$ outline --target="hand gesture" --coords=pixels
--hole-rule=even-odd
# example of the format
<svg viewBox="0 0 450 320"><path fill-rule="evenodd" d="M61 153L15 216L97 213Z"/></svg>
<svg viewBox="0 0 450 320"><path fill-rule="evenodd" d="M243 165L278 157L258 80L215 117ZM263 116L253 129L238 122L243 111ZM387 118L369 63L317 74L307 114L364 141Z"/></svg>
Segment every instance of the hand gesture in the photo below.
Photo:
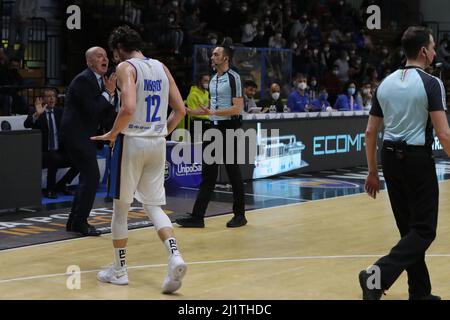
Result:
<svg viewBox="0 0 450 320"><path fill-rule="evenodd" d="M111 77L103 76L103 80L105 88L111 96L112 95L116 89L117 83L117 77L116 73L113 73L109 76Z"/></svg>
<svg viewBox="0 0 450 320"><path fill-rule="evenodd" d="M110 144L109 144L111 148L113 147L116 139L117 139L117 135L114 135L111 131L105 134L104 135L91 137L90 140L95 141L110 141Z"/></svg>
<svg viewBox="0 0 450 320"><path fill-rule="evenodd" d="M41 97L37 97L35 101L35 106L37 115L39 116L45 112L46 108L46 106L43 106L43 99Z"/></svg>
<svg viewBox="0 0 450 320"><path fill-rule="evenodd" d="M199 111L200 109L202 113L200 114L207 115L214 115L214 111L208 108L209 107L200 106L200 107Z"/></svg>
<svg viewBox="0 0 450 320"><path fill-rule="evenodd" d="M376 196L378 192L379 194L380 185L379 176L378 178L378 173L369 173L369 174L366 179L365 186L365 190L368 195L374 199L376 199Z"/></svg>

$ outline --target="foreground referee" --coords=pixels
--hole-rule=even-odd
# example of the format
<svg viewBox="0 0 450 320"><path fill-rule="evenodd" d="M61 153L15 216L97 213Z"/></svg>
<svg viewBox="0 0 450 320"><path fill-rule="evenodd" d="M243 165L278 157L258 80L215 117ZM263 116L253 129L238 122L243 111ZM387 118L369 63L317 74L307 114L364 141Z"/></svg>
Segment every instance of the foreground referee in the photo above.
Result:
<svg viewBox="0 0 450 320"><path fill-rule="evenodd" d="M435 44L430 31L422 27L409 27L402 36L402 43L407 59L406 65L389 76L381 83L374 95L372 107L366 132L366 150L369 172L365 185L366 192L374 199L379 191L379 179L377 170L376 141L378 130L384 125L384 139L381 156L384 176L394 216L402 238L391 250L389 254L376 261L374 266L360 272L359 278L364 300L379 300L384 291L389 289L405 269L408 276L409 296L410 300L440 300L440 297L431 294L431 284L425 260L425 252L435 238L437 225L439 192L434 160L432 155L433 127L446 153L450 155L450 132L446 115L445 90L441 81L424 71L432 62L435 56Z"/></svg>

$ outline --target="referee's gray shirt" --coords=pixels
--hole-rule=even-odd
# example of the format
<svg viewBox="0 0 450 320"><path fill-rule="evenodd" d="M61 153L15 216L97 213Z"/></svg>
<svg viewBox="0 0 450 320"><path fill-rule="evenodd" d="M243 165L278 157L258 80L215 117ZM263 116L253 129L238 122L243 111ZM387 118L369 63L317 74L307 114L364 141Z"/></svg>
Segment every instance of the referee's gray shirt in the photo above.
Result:
<svg viewBox="0 0 450 320"><path fill-rule="evenodd" d="M431 146L434 140L432 123L429 116L429 112L434 111L447 110L446 105L446 95L442 80L427 73L420 68L415 66L409 66L400 69L385 78L374 93L373 104L370 111L370 115L384 118L384 140L393 141L405 141L408 145L423 146Z"/></svg>
<svg viewBox="0 0 450 320"><path fill-rule="evenodd" d="M230 108L233 104L233 98L242 97L242 93L241 80L239 74L235 71L230 69L224 73L220 76L216 73L210 81L209 89L210 97L210 109L215 110ZM216 121L227 120L231 119L231 116L217 116L215 115L208 118L212 121Z"/></svg>

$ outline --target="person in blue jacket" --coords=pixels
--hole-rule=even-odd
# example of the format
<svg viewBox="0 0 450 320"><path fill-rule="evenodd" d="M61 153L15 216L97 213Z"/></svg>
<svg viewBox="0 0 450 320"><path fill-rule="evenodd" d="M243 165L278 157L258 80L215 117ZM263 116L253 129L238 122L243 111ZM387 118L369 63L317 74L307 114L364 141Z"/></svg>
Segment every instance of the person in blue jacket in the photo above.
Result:
<svg viewBox="0 0 450 320"><path fill-rule="evenodd" d="M344 87L344 93L338 96L334 106L334 109L341 111L343 111L362 110L361 106L357 103L356 94L356 83L353 81L348 81Z"/></svg>
<svg viewBox="0 0 450 320"><path fill-rule="evenodd" d="M329 107L331 106L328 100L328 93L325 87L320 87L319 92L317 99L313 100L311 104L312 106L312 111L326 111L328 106Z"/></svg>
<svg viewBox="0 0 450 320"><path fill-rule="evenodd" d="M288 97L287 105L291 113L292 112L304 112L309 111L310 97L306 91L308 86L307 85L307 77L303 75L300 75L295 82L295 86L296 90L291 93Z"/></svg>

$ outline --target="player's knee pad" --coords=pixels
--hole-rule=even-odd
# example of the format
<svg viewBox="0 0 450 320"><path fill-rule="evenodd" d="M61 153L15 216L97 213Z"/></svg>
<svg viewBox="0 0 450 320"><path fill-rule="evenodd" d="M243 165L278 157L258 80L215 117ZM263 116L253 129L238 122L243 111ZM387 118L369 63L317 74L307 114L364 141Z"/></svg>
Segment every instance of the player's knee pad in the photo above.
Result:
<svg viewBox="0 0 450 320"><path fill-rule="evenodd" d="M127 221L130 204L125 202L117 201L119 200L114 200L112 222L111 226L112 238L114 240L120 240L128 238L128 226Z"/></svg>
<svg viewBox="0 0 450 320"><path fill-rule="evenodd" d="M154 206L144 205L144 209L147 214L153 223L155 227L156 231L158 231L164 228L173 228L170 220L164 211L158 206Z"/></svg>

